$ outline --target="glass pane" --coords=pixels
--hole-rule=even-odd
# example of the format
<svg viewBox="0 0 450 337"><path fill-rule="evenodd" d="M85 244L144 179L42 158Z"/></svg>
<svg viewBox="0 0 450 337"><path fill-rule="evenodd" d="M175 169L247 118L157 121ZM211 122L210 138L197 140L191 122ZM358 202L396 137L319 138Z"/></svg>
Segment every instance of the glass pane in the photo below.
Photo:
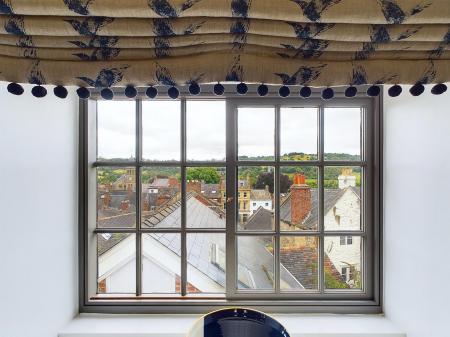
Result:
<svg viewBox="0 0 450 337"><path fill-rule="evenodd" d="M102 167L97 169L97 227L112 228L134 227L136 224L136 209L135 205L136 199L136 169L132 167Z"/></svg>
<svg viewBox="0 0 450 337"><path fill-rule="evenodd" d="M239 160L274 160L274 146L275 124L275 110L273 107L267 108L254 108L240 107L238 110L238 156Z"/></svg>
<svg viewBox="0 0 450 337"><path fill-rule="evenodd" d="M135 158L135 128L136 106L135 101L97 101L97 127L98 131L97 140L97 154L99 160L122 160Z"/></svg>
<svg viewBox="0 0 450 337"><path fill-rule="evenodd" d="M98 278L97 282L99 294L110 293L136 293L136 245L135 234L119 233L103 233L97 235L97 256Z"/></svg>
<svg viewBox="0 0 450 337"><path fill-rule="evenodd" d="M237 258L238 256L237 277L238 275L237 289L273 289L275 284L274 271L274 259L273 252L274 242L272 236L240 236L237 241L238 245Z"/></svg>
<svg viewBox="0 0 450 337"><path fill-rule="evenodd" d="M242 166L238 168L238 179L237 204L236 208L238 213L238 230L245 230L262 231L269 230L274 230L274 204L273 200L274 186L274 167L270 166Z"/></svg>
<svg viewBox="0 0 450 337"><path fill-rule="evenodd" d="M318 230L318 212L319 208L318 201L318 167L312 167L284 166L280 168L280 224L281 230L289 231L292 230Z"/></svg>
<svg viewBox="0 0 450 337"><path fill-rule="evenodd" d="M186 105L186 131L187 141L186 148L188 160L203 161L225 161L226 151L225 143L226 107L226 102L223 100L211 100L205 101L187 100Z"/></svg>
<svg viewBox="0 0 450 337"><path fill-rule="evenodd" d="M362 289L362 272L361 261L363 242L361 236L345 236L341 242L341 236L326 236L324 243L325 253L324 257L325 269L325 289L347 289L351 288L356 289Z"/></svg>
<svg viewBox="0 0 450 337"><path fill-rule="evenodd" d="M152 101L142 101L142 138L143 142L142 153L143 160L154 161L180 161L180 114L180 101L174 100L168 101L152 100Z"/></svg>
<svg viewBox="0 0 450 337"><path fill-rule="evenodd" d="M299 161L310 160L317 160L318 156L317 157L318 119L318 109L314 107L310 108L282 107L280 110L280 152L281 160Z"/></svg>
<svg viewBox="0 0 450 337"><path fill-rule="evenodd" d="M362 167L324 167L324 224L325 230L361 230L361 179Z"/></svg>
<svg viewBox="0 0 450 337"><path fill-rule="evenodd" d="M180 234L174 233L158 233L142 234L142 289L143 293L180 293L181 285L181 247Z"/></svg>
<svg viewBox="0 0 450 337"><path fill-rule="evenodd" d="M186 216L188 228L225 228L226 224L225 210L226 198L226 186L225 181L226 171L224 167L188 167L186 174L187 179L186 186L186 200L187 212Z"/></svg>
<svg viewBox="0 0 450 337"><path fill-rule="evenodd" d="M142 228L160 228L181 227L181 211L180 207L181 203L180 182L181 171L179 167L148 167L142 169L141 177L142 185L142 194L141 198L142 212Z"/></svg>
<svg viewBox="0 0 450 337"><path fill-rule="evenodd" d="M225 273L226 267L226 256L225 233L206 234L202 233L195 233L191 234L187 234L187 259L188 263L187 276L187 293L225 293L226 281Z"/></svg>
<svg viewBox="0 0 450 337"><path fill-rule="evenodd" d="M361 108L325 108L324 115L324 160L361 160Z"/></svg>
<svg viewBox="0 0 450 337"><path fill-rule="evenodd" d="M318 290L318 275L319 271L318 264L318 237L308 236L280 236L280 260L281 264L280 269L281 279L280 286L281 290ZM289 283L284 281L288 274L292 275L297 282L295 283Z"/></svg>

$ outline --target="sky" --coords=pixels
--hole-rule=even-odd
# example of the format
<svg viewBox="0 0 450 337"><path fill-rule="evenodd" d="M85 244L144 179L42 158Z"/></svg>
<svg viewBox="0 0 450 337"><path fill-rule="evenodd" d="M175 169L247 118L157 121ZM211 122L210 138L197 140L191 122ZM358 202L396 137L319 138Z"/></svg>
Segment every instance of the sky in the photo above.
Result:
<svg viewBox="0 0 450 337"><path fill-rule="evenodd" d="M226 104L224 100L214 100L212 101L187 101L186 112L187 144L187 160L225 160L225 130ZM143 126L143 160L180 160L180 102L175 100L157 101L144 101L142 114ZM105 159L116 158L135 158L135 101L98 101L98 156ZM274 156L274 147L275 109L266 107L250 108L252 107L238 108L238 156ZM280 153L299 152L317 154L317 123L318 113L316 108L297 108L287 107L280 110ZM360 154L360 128L361 120L359 108L326 108L324 118L324 147L326 153L337 153Z"/></svg>

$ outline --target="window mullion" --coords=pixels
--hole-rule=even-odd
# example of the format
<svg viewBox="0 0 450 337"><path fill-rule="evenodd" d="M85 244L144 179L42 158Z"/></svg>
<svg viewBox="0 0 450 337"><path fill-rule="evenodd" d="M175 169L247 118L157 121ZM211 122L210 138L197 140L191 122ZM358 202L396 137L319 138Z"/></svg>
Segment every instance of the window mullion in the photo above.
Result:
<svg viewBox="0 0 450 337"><path fill-rule="evenodd" d="M236 221L237 217L236 210L236 195L237 157L237 108L232 100L227 100L226 103L226 297L229 299L236 295L237 269Z"/></svg>
<svg viewBox="0 0 450 337"><path fill-rule="evenodd" d="M182 98L181 101L181 111L180 109L181 117L181 161L181 239L181 281L181 296L185 296L187 293L187 260L186 227L186 173L187 169L186 164L186 99Z"/></svg>
<svg viewBox="0 0 450 337"><path fill-rule="evenodd" d="M136 200L135 204L136 210L136 256L136 295L138 296L142 295L142 239L140 231L141 225L141 173L140 168L138 164L140 162L142 153L142 100L136 100L136 142L135 149L136 147L135 164L135 186Z"/></svg>
<svg viewBox="0 0 450 337"><path fill-rule="evenodd" d="M274 268L275 282L275 293L280 293L280 270L281 266L280 257L281 252L280 237L280 165L279 167L280 159L280 105L275 105L275 165L274 190L275 198L274 196L275 224L275 230L274 259L275 264Z"/></svg>
<svg viewBox="0 0 450 337"><path fill-rule="evenodd" d="M319 182L318 186L319 196L319 234L319 284L319 291L322 295L324 293L325 283L325 275L324 262L325 258L324 241L324 163L324 106L320 104L318 114L319 112L318 125L318 156L320 164L319 165Z"/></svg>

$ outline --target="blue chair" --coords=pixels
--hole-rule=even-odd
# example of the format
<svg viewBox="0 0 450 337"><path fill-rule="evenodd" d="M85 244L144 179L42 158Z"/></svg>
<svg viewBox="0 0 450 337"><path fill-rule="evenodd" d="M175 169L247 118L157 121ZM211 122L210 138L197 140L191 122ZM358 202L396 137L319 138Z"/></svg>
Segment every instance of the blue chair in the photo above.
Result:
<svg viewBox="0 0 450 337"><path fill-rule="evenodd" d="M186 337L290 337L285 328L277 321L273 318L261 312L245 308L228 308L209 313L197 321L193 326Z"/></svg>

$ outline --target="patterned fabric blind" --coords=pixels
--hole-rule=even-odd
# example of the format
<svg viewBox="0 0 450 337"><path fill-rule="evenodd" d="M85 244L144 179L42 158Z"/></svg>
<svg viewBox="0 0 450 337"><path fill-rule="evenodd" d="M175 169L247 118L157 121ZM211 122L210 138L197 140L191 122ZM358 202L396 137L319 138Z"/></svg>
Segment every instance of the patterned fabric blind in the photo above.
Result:
<svg viewBox="0 0 450 337"><path fill-rule="evenodd" d="M165 85L172 86L194 83L239 82L313 86L329 86L389 83L414 84L442 83L450 80L450 0L8 0L0 0L0 80L22 83L87 86L93 87Z"/></svg>

